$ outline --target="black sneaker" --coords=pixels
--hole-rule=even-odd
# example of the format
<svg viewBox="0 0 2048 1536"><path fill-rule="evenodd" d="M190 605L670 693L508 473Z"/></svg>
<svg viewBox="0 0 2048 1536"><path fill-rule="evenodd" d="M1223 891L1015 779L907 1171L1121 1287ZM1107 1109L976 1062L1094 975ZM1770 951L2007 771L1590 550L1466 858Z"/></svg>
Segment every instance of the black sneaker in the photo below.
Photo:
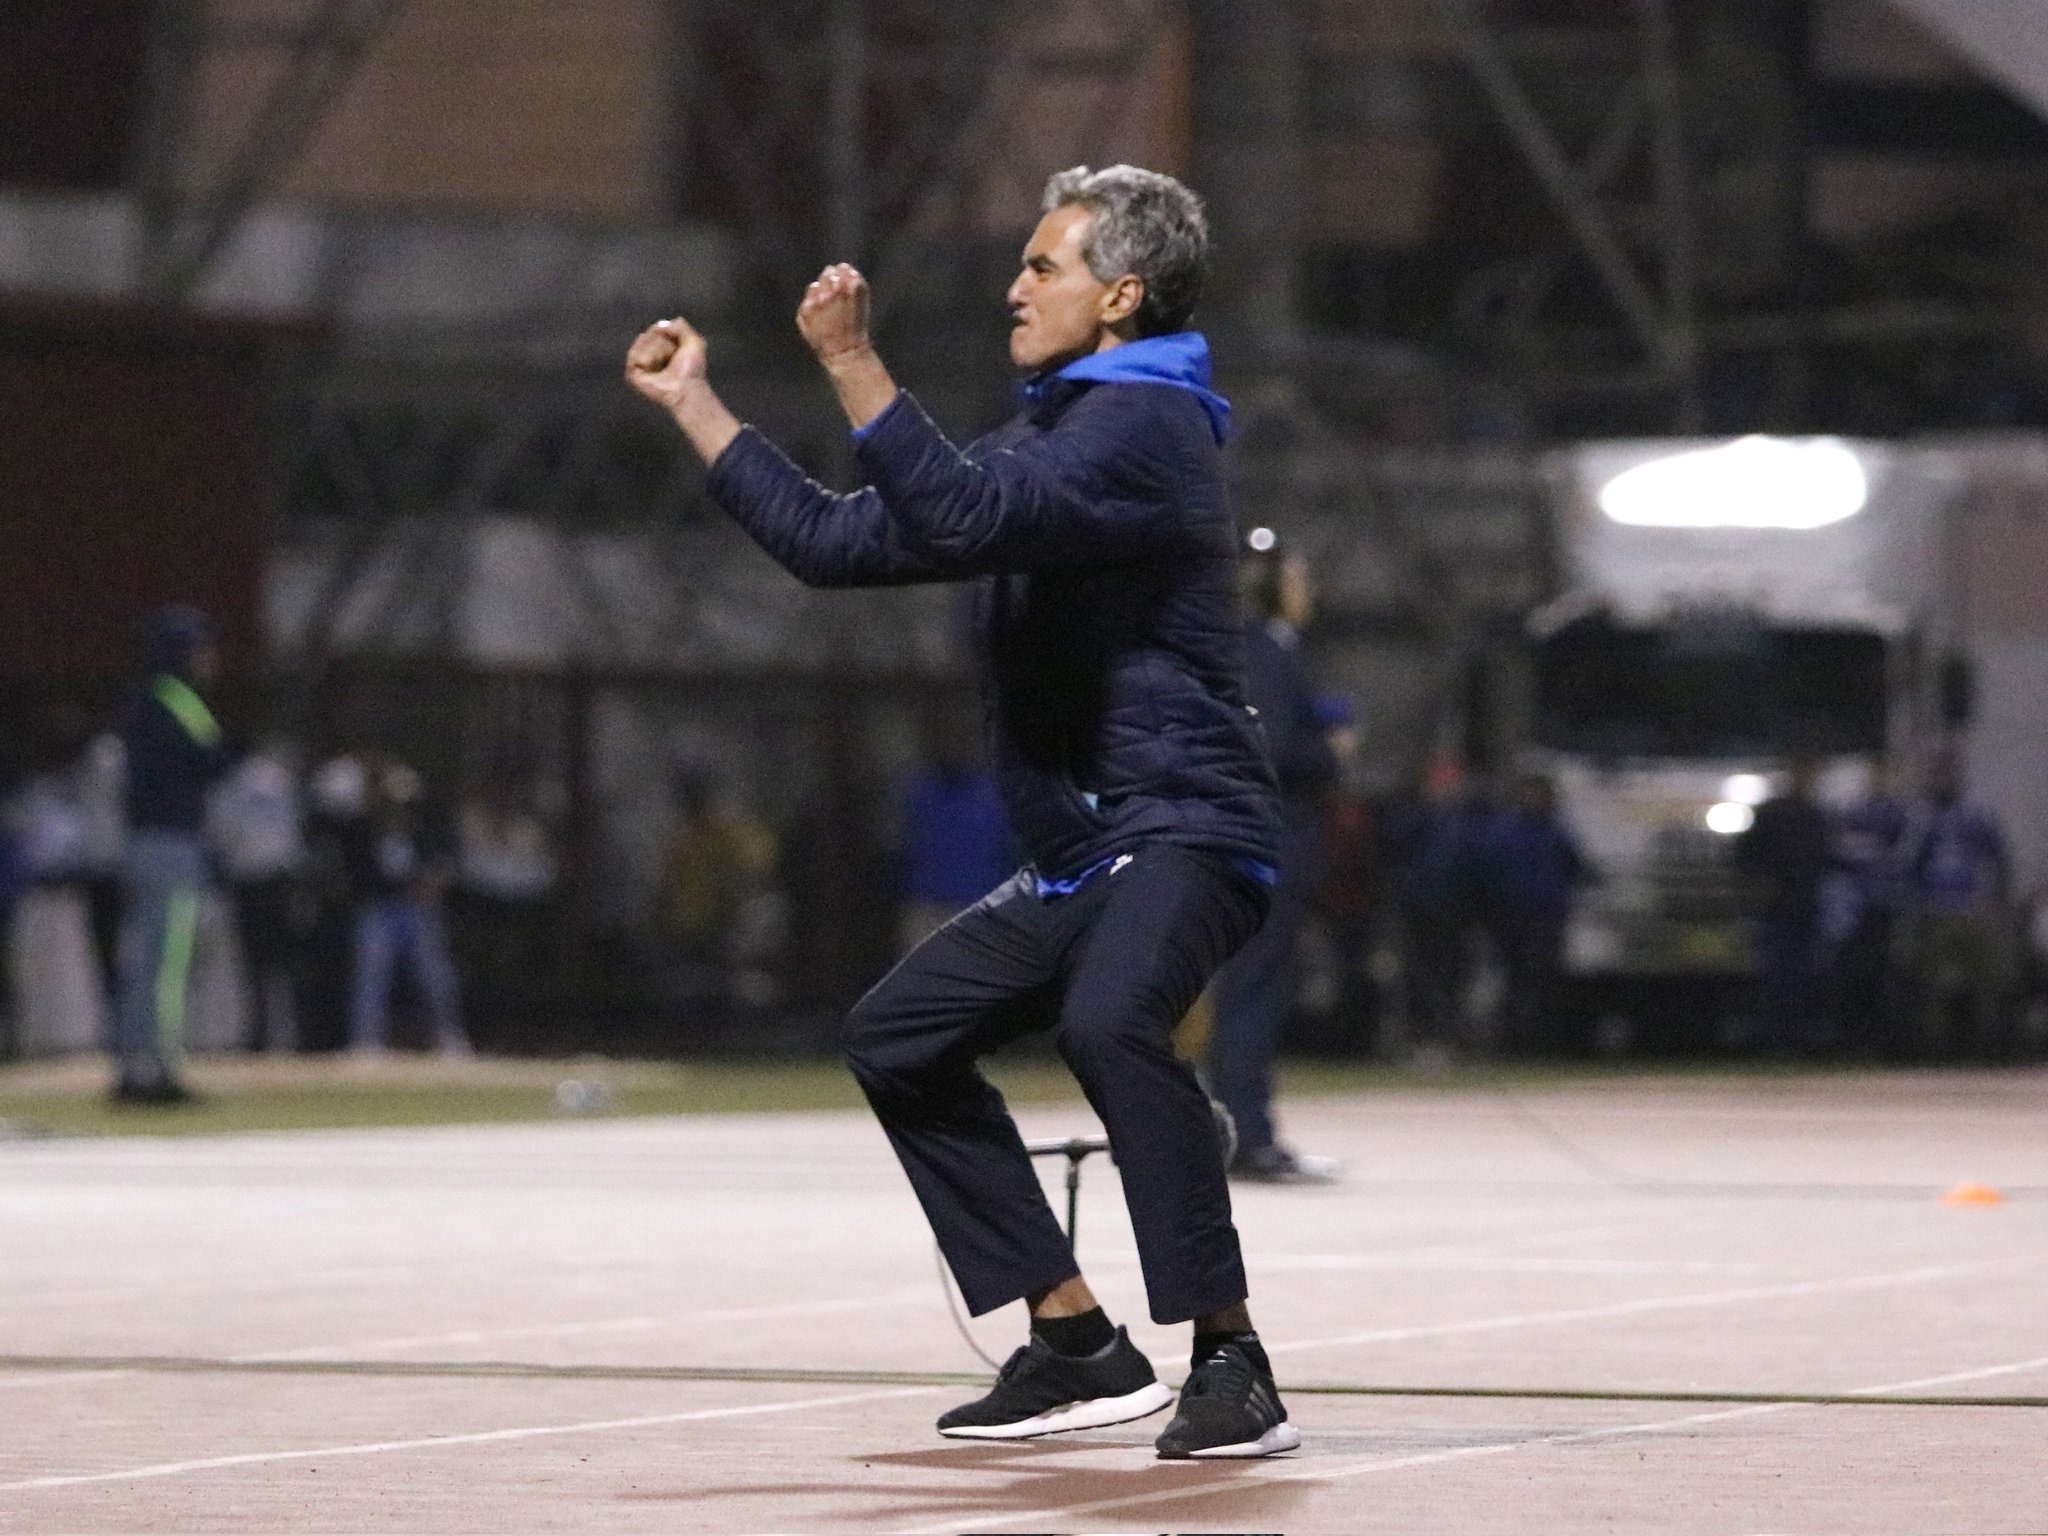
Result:
<svg viewBox="0 0 2048 1536"><path fill-rule="evenodd" d="M1233 1344L1222 1345L1192 1371L1181 1391L1177 1412L1155 1443L1158 1456L1164 1459L1259 1457L1296 1449L1302 1441L1298 1431L1289 1423L1272 1376L1258 1369L1242 1349Z"/></svg>
<svg viewBox="0 0 2048 1536"><path fill-rule="evenodd" d="M1157 1379L1147 1358L1129 1341L1125 1328L1118 1326L1114 1341L1090 1357L1061 1356L1036 1337L1013 1353L1000 1370L995 1386L985 1397L947 1412L936 1421L940 1433L949 1437L984 1439L1023 1439L1052 1433L1118 1424L1153 1414L1172 1402L1172 1393Z"/></svg>

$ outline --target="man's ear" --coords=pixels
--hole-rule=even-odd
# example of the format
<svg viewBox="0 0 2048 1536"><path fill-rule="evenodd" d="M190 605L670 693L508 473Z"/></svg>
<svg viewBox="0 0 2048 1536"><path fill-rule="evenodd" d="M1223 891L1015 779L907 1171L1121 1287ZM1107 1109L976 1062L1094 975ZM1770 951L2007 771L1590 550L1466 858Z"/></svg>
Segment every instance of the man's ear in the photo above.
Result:
<svg viewBox="0 0 2048 1536"><path fill-rule="evenodd" d="M1112 284L1101 300L1100 317L1105 327L1114 328L1132 319L1140 308L1144 295L1144 281L1135 274L1125 274Z"/></svg>

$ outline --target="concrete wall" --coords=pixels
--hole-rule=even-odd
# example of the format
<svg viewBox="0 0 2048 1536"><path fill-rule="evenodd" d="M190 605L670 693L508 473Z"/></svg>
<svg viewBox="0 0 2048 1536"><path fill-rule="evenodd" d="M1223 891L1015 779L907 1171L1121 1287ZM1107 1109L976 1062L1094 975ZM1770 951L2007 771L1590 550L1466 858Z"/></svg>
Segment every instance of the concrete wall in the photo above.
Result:
<svg viewBox="0 0 2048 1536"><path fill-rule="evenodd" d="M409 0L388 32L375 44L278 190L288 200L351 205L631 219L653 217L662 211L672 72L666 4L659 0ZM218 51L194 87L184 157L189 178L209 185L285 64L285 50L275 46ZM214 20L221 25L299 20L314 9L309 0L215 0Z"/></svg>

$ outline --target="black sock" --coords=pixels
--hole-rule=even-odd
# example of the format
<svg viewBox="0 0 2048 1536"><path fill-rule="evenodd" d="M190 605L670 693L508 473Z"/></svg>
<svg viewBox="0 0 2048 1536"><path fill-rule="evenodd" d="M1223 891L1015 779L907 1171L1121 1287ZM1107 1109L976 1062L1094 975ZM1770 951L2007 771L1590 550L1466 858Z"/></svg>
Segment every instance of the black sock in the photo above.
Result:
<svg viewBox="0 0 2048 1536"><path fill-rule="evenodd" d="M1097 1306L1085 1312L1071 1316L1052 1318L1033 1317L1030 1331L1056 1353L1070 1358L1095 1355L1115 1340L1115 1330L1101 1307Z"/></svg>
<svg viewBox="0 0 2048 1536"><path fill-rule="evenodd" d="M1191 1361L1193 1367L1199 1367L1222 1345L1236 1345L1260 1372L1270 1377L1273 1373L1270 1362L1256 1331L1225 1332L1199 1332L1195 1333Z"/></svg>

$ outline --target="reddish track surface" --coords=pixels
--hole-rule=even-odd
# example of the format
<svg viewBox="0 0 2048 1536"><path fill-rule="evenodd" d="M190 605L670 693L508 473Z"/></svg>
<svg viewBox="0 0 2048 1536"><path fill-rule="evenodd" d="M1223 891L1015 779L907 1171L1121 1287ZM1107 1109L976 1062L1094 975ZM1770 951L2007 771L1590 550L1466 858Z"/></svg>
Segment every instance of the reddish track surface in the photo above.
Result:
<svg viewBox="0 0 2048 1536"><path fill-rule="evenodd" d="M922 1223L877 1131L855 1115L760 1116L159 1141L0 1144L0 1531L591 1531L818 1532L1082 1531L1903 1533L2048 1531L2048 1077L1956 1076L1613 1082L1506 1097L1474 1091L1389 1093L1288 1106L1294 1137L1351 1165L1336 1188L1240 1190L1258 1314L1307 1444L1298 1455L1257 1464L1158 1464L1148 1450L1157 1421L1048 1442L986 1447L938 1440L931 1417L971 1389L910 1378L980 1369L949 1323ZM1079 1247L1099 1291L1175 1380L1185 1335L1148 1324L1112 1171L1089 1164ZM2004 1205L1959 1209L1938 1196L1964 1179L2006 1189ZM1028 1114L1033 1135L1092 1129L1079 1109ZM974 1325L991 1354L1016 1343L1022 1322L1007 1314ZM1858 1397L1839 1403L1736 1400L1732 1394ZM1450 1395L1320 1392L1312 1387L1427 1388ZM1979 1400L1940 1406L1860 1400L1885 1395ZM720 1366L771 1372L743 1382L705 1378Z"/></svg>

